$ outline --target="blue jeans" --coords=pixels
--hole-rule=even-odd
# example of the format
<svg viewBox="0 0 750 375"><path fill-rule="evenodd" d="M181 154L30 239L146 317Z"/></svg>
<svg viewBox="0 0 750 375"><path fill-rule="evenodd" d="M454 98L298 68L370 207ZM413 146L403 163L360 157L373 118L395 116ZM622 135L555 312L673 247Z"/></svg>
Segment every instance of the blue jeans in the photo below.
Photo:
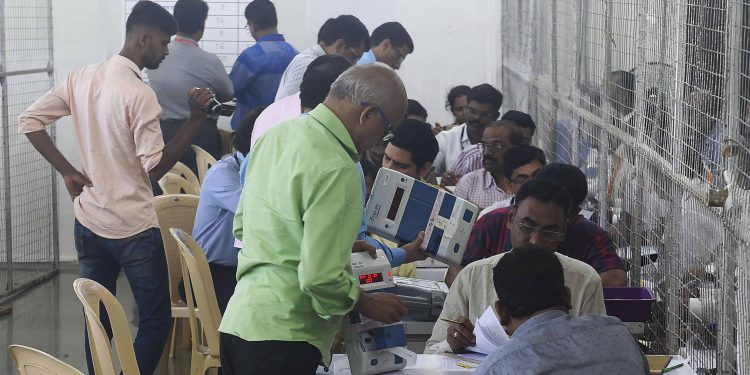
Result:
<svg viewBox="0 0 750 375"><path fill-rule="evenodd" d="M77 250L81 277L97 281L114 294L116 293L116 281L121 269L125 272L138 307L140 322L134 345L135 354L141 374L150 375L156 370L171 327L171 308L167 265L161 235L159 229L152 228L123 239L108 239L97 235L76 220L74 228L75 245ZM101 321L111 340L112 334L108 316L102 308ZM94 374L89 345L86 332L85 347L89 373Z"/></svg>

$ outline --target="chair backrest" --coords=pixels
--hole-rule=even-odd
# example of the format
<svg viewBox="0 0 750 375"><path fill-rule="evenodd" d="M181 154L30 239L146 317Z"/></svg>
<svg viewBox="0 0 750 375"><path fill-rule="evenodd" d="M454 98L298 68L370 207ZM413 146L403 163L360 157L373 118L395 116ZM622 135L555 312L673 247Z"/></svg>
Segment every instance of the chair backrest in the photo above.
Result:
<svg viewBox="0 0 750 375"><path fill-rule="evenodd" d="M196 186L192 184L187 180L181 176L172 172L168 172L157 181L164 194L183 194L200 195L200 185Z"/></svg>
<svg viewBox="0 0 750 375"><path fill-rule="evenodd" d="M226 155L232 153L233 145L233 137L234 133L232 131L224 129L218 129L221 141L221 155Z"/></svg>
<svg viewBox="0 0 750 375"><path fill-rule="evenodd" d="M214 164L218 161L209 153L200 147L195 145L190 145L196 155L196 162L198 170L198 176L201 183L204 181L207 170Z"/></svg>
<svg viewBox="0 0 750 375"><path fill-rule="evenodd" d="M66 363L40 350L21 345L10 345L8 348L11 356L18 370L20 375L83 375L83 373Z"/></svg>
<svg viewBox="0 0 750 375"><path fill-rule="evenodd" d="M178 161L172 168L169 172L176 174L184 178L189 183L195 187L195 191L199 192L200 188L200 181L196 175L188 166L183 163Z"/></svg>
<svg viewBox="0 0 750 375"><path fill-rule="evenodd" d="M183 278L186 292L187 302L192 333L193 351L200 345L198 341L201 336L205 337L205 342L212 356L219 357L219 335L218 330L222 317L218 304L208 262L204 252L193 238L182 230L171 227L170 232L178 244L180 249L181 262L183 269ZM197 307L198 314L203 332L199 335L195 312L195 307ZM196 301L192 300L194 295Z"/></svg>
<svg viewBox="0 0 750 375"><path fill-rule="evenodd" d="M133 341L124 310L119 302L112 293L103 286L95 281L83 278L77 278L73 284L74 292L83 305L88 333L88 337L91 353L96 375L116 375L115 361L108 336L100 320L100 307L103 306L108 315L113 334L117 355L123 375L140 375L133 346Z"/></svg>
<svg viewBox="0 0 750 375"><path fill-rule="evenodd" d="M179 283L182 279L182 269L180 263L179 249L177 243L169 232L169 228L179 228L188 233L192 233L199 198L195 195L177 194L168 194L154 197L155 209L161 232L168 268L171 301L173 306L184 306L185 302L180 297L178 290Z"/></svg>

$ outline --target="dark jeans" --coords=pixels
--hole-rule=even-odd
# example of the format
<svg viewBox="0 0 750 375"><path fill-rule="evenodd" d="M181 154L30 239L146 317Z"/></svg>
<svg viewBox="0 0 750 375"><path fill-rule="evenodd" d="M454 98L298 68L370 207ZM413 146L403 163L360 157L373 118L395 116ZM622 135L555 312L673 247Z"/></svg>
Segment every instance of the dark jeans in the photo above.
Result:
<svg viewBox="0 0 750 375"><path fill-rule="evenodd" d="M192 139L191 144L201 147L219 161L221 155L221 138L218 131L216 119L207 119L195 134ZM160 125L164 142L166 144L170 142L177 134L187 120L161 120ZM180 161L190 168L198 176L195 152L189 146L181 158ZM156 181L152 181L152 187L154 191L154 195L160 195L162 192Z"/></svg>
<svg viewBox="0 0 750 375"><path fill-rule="evenodd" d="M322 356L317 348L306 342L270 341L258 341L250 342L233 335L221 333L220 341L221 351L221 363L223 375L260 375L315 374Z"/></svg>
<svg viewBox="0 0 750 375"><path fill-rule="evenodd" d="M236 278L237 266L226 266L218 264L210 263L209 266L219 309L222 315L224 314L229 300L233 294L237 283ZM181 280L178 286L178 290L180 295L183 300L186 300L185 290L183 281Z"/></svg>
<svg viewBox="0 0 750 375"><path fill-rule="evenodd" d="M125 272L138 307L140 323L134 345L135 354L141 374L153 374L158 364L171 327L171 312L166 259L159 229L152 228L123 239L108 239L97 235L76 220L74 228L75 245L77 250L81 277L97 281L114 294L116 293L116 281L121 269ZM100 319L110 338L112 334L108 316L102 308ZM86 332L85 347L89 373L94 374L89 345Z"/></svg>

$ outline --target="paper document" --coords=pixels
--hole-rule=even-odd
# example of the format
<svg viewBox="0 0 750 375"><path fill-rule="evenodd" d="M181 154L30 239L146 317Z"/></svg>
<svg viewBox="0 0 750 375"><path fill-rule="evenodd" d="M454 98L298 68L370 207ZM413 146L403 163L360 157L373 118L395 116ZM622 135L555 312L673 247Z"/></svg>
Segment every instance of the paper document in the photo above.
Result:
<svg viewBox="0 0 750 375"><path fill-rule="evenodd" d="M467 349L478 353L489 355L503 345L510 339L497 318L493 308L489 306L482 315L477 319L473 332L476 338L476 346L467 347Z"/></svg>

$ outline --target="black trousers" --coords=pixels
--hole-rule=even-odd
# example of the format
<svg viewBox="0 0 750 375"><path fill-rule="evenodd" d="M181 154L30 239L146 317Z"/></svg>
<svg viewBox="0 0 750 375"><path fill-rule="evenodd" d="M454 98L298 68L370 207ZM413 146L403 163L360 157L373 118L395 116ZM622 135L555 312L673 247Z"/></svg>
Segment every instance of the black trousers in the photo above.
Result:
<svg viewBox="0 0 750 375"><path fill-rule="evenodd" d="M221 333L220 341L221 349L221 363L223 375L307 375L314 375L321 360L322 356L317 348L306 342L272 341L260 341L250 342L233 335Z"/></svg>
<svg viewBox="0 0 750 375"><path fill-rule="evenodd" d="M213 263L209 263L209 266L213 282L219 308L223 316L230 298L233 294L237 283L236 278L237 266L227 266Z"/></svg>

